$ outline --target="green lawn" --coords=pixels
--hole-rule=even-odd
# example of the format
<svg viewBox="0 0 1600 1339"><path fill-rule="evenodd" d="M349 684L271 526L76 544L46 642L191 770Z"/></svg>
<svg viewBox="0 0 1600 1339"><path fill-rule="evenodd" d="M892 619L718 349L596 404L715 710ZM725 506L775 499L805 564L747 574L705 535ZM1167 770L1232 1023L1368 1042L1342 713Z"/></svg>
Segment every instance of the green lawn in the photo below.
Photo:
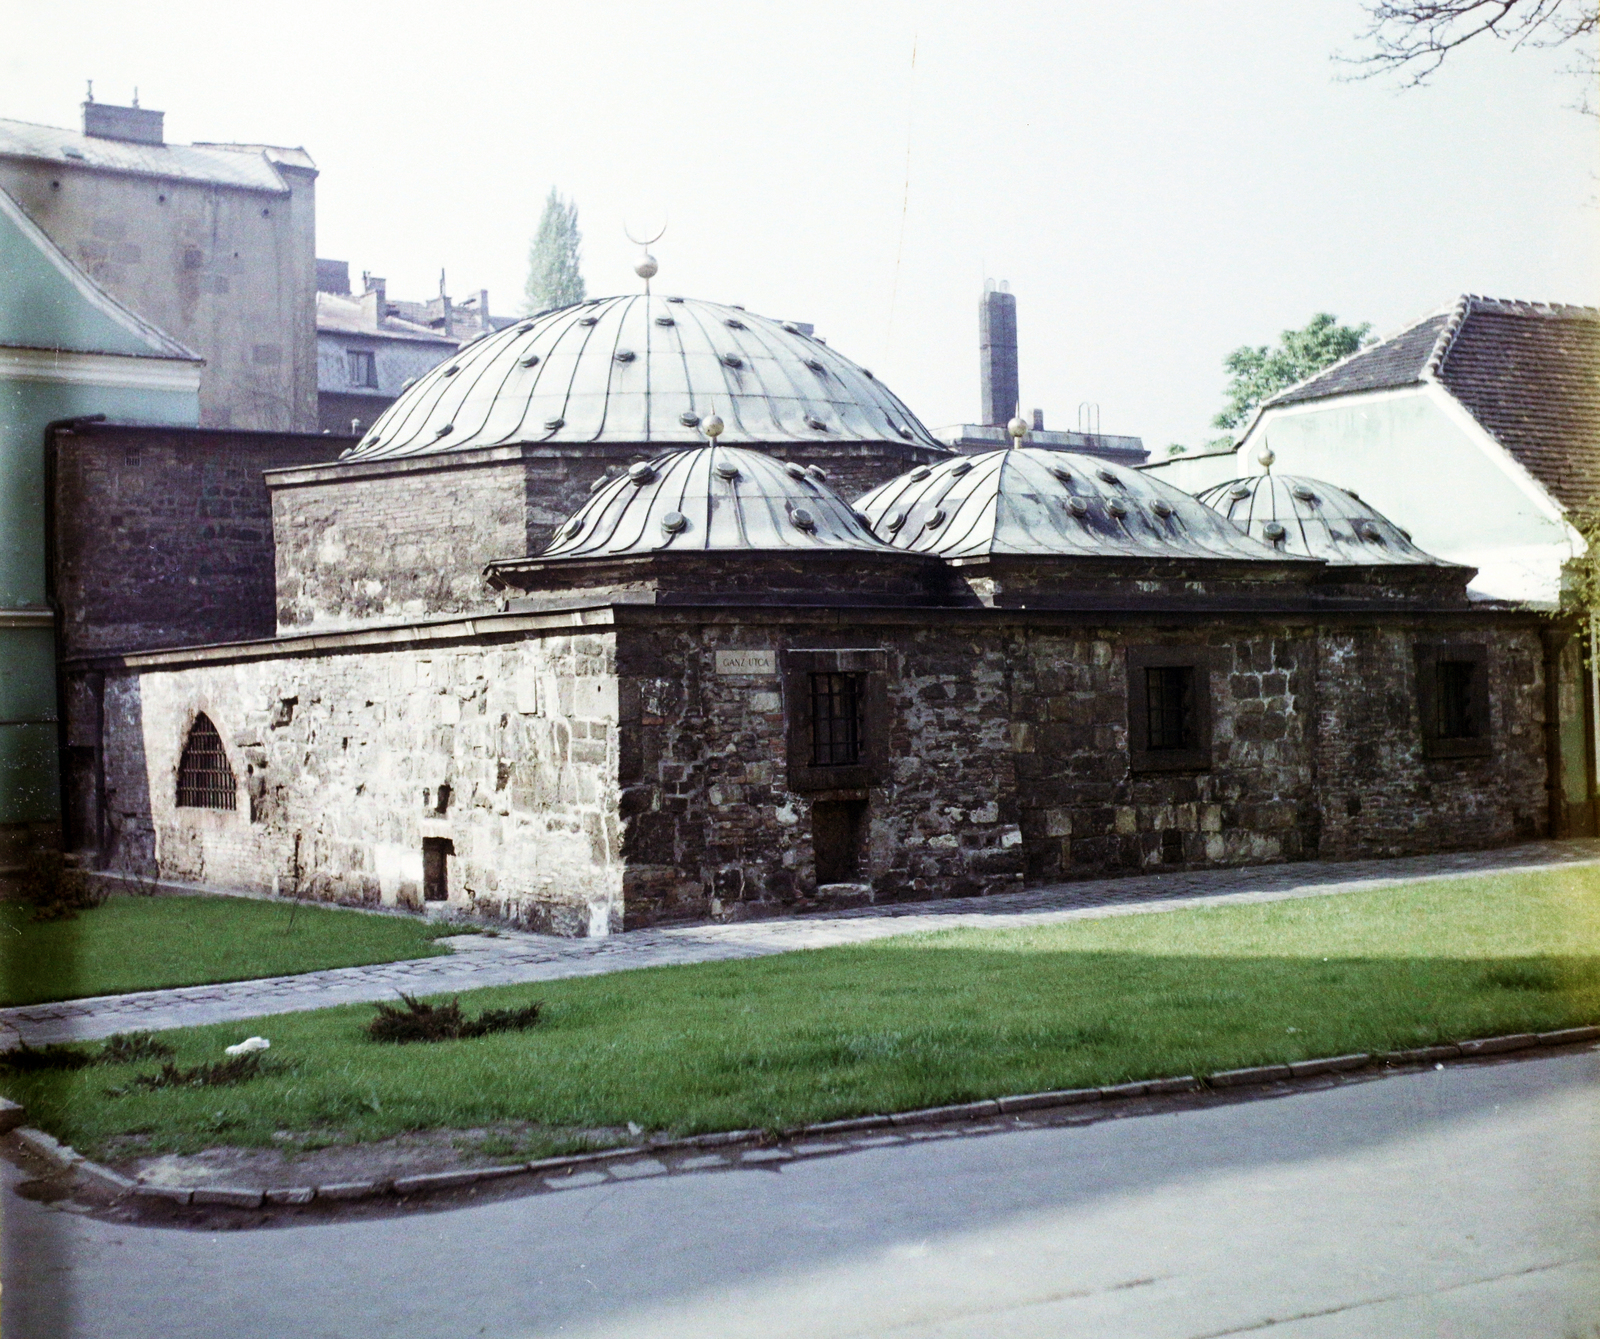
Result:
<svg viewBox="0 0 1600 1339"><path fill-rule="evenodd" d="M448 951L434 940L452 928L405 917L380 916L333 908L225 897L148 897L119 894L69 920L37 922L30 906L16 902L0 903L0 1005L7 1006L177 986L229 981L436 955Z"/></svg>
<svg viewBox="0 0 1600 1339"><path fill-rule="evenodd" d="M282 1130L322 1142L373 1139L415 1128L467 1128L504 1120L537 1121L555 1143L581 1128L637 1124L680 1133L804 1122L1035 1090L1122 1081L1600 1021L1600 872L1558 870L1531 875L1476 878L1281 903L1108 918L1021 931L964 930L749 961L636 971L462 996L468 1011L544 999L546 1020L529 1032L404 1047L371 1043L361 1033L370 1005L168 1033L184 1065L220 1057L223 1046L258 1031L272 1040L271 1059L287 1069L237 1087L106 1096L140 1067L97 1067L69 1073L5 1075L0 1086L48 1130L90 1152L117 1135L140 1132L154 1149L189 1150L220 1143L261 1146Z"/></svg>

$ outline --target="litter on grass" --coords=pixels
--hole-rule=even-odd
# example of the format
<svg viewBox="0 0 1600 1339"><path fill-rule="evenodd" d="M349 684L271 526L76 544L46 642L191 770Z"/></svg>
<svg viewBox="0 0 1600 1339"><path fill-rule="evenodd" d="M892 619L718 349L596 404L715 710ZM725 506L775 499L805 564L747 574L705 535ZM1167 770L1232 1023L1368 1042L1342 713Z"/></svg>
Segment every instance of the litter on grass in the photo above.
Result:
<svg viewBox="0 0 1600 1339"><path fill-rule="evenodd" d="M245 1040L225 1048L225 1053L229 1056L238 1056L269 1049L270 1041L264 1037L252 1036Z"/></svg>

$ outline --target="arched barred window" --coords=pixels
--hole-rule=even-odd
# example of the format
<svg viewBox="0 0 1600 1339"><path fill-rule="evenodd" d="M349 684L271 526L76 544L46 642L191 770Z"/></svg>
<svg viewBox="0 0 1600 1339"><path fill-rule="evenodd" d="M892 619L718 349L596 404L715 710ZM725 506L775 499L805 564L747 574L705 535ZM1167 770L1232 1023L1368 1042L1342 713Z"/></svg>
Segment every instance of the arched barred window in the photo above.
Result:
<svg viewBox="0 0 1600 1339"><path fill-rule="evenodd" d="M178 772L177 801L178 807L195 807L224 810L236 810L236 781L226 756L220 736L209 718L203 713L196 716L183 751Z"/></svg>

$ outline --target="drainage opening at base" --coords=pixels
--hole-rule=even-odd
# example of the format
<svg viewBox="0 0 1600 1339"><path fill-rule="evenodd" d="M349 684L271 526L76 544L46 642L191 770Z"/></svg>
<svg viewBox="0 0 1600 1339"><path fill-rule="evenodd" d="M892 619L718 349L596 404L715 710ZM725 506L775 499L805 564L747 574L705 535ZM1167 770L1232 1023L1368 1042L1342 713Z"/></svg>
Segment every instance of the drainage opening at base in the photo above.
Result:
<svg viewBox="0 0 1600 1339"><path fill-rule="evenodd" d="M817 885L854 882L858 877L861 863L860 855L865 833L867 804L863 799L842 801L816 801L812 807L812 834Z"/></svg>

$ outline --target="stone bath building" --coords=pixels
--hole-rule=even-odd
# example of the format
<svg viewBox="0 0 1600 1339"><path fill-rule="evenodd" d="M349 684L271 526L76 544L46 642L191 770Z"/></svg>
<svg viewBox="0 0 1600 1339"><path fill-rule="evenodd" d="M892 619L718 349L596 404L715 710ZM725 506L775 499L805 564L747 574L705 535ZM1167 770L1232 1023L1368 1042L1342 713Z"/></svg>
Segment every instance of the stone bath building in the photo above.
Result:
<svg viewBox="0 0 1600 1339"><path fill-rule="evenodd" d="M767 914L857 901L951 897L1116 872L1429 851L1504 843L1558 831L1563 755L1555 708L1562 635L1547 619L1464 594L1473 570L1437 561L1355 497L1317 479L1243 479L1199 500L1125 464L1026 445L963 456L941 445L880 381L801 328L710 302L643 296L589 301L486 335L422 378L338 461L269 471L278 627L270 639L124 651L84 647L68 663L69 744L83 769L75 839L102 868L326 899L453 908L568 934L599 934L670 919Z"/></svg>

